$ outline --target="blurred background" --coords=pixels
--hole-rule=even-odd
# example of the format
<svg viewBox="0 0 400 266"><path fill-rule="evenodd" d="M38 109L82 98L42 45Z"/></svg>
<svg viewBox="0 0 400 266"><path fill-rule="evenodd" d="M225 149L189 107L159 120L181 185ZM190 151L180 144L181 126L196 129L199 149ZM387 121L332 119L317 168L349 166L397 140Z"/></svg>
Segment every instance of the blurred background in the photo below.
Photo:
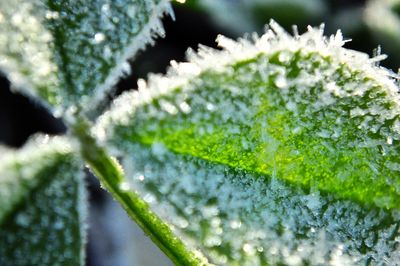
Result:
<svg viewBox="0 0 400 266"><path fill-rule="evenodd" d="M341 29L345 38L353 40L345 45L348 48L362 51L372 56L381 53L388 55L388 59L381 62L382 66L397 72L400 60L400 55L397 51L400 46L400 0L241 0L181 0L173 2L176 20L167 17L163 19L167 37L157 40L155 47L149 47L131 60L132 74L122 78L116 86L115 94L110 96L110 100L124 91L135 89L138 78L145 78L149 72L164 74L171 60L184 61L186 50L190 47L196 50L199 44L216 48L215 39L219 33L235 39L249 32L263 33L265 24L272 18L292 33L292 25L297 25L300 33L306 30L307 25L318 26L324 22L326 35L335 33L337 29ZM173 265L128 217L115 201L104 191L100 187L96 179L87 170L90 207L87 253L87 265L91 266L160 265ZM52 135L66 133L67 129L62 120L54 117L36 102L12 91L9 83L0 73L0 143L16 148L21 147L32 134L40 132Z"/></svg>

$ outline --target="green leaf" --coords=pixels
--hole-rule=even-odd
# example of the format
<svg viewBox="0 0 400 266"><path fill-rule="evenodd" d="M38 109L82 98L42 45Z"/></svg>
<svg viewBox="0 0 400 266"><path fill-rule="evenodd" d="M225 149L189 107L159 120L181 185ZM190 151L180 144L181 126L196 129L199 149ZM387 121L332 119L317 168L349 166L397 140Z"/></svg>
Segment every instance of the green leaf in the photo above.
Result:
<svg viewBox="0 0 400 266"><path fill-rule="evenodd" d="M78 160L73 156L70 144L64 139L60 138L48 139L48 137L37 137L19 151L3 150L0 167L0 265L83 265L84 261L85 233L86 201L83 174Z"/></svg>
<svg viewBox="0 0 400 266"><path fill-rule="evenodd" d="M91 124L83 116L77 116L77 119L71 130L79 140L81 144L81 154L100 181L102 186L110 192L116 200L118 200L127 213L144 231L159 248L177 265L199 265L205 259L197 252L193 252L189 250L176 235L172 232L170 227L166 224L152 211L147 203L134 191L130 190L129 183L125 182L124 172L118 163L115 158L111 157L103 147L99 146L94 136L90 134L90 130Z"/></svg>
<svg viewBox="0 0 400 266"><path fill-rule="evenodd" d="M255 41L241 40L236 42L220 36L219 43L225 50L219 51L203 48L198 54L190 53L189 63L174 63L166 76L151 76L147 84L142 79L139 83L139 91L124 94L100 120L94 132L114 157L119 158L126 174L125 188L137 192L157 215L164 220L191 250L202 253L210 263L226 265L302 264L321 265L378 264L383 261L394 265L400 257L400 180L399 176L400 104L397 85L391 77L392 73L376 65L382 57L370 58L365 54L343 48L344 41L339 31L335 36L324 37L322 29L309 28L307 33L292 37L272 21L269 30Z"/></svg>
<svg viewBox="0 0 400 266"><path fill-rule="evenodd" d="M171 12L168 0L159 0L149 1L142 0L110 1L106 0L86 1L67 1L49 0L45 1L33 0L27 1L0 1L0 70L4 72L11 81L14 87L30 95L38 96L54 107L67 107L73 104L79 104L85 108L92 109L96 102L103 99L104 95L124 72L129 72L129 65L126 61L147 44L152 41L155 36L163 34L160 18L165 12Z"/></svg>

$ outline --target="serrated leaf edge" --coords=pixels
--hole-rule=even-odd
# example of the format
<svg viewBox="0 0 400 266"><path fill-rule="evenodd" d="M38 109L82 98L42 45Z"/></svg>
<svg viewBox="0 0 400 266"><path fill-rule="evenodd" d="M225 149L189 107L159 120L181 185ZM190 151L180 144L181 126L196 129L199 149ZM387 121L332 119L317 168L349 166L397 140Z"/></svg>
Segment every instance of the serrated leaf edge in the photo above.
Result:
<svg viewBox="0 0 400 266"><path fill-rule="evenodd" d="M161 0L153 9L148 22L142 29L140 33L131 40L131 44L123 50L116 62L119 62L115 68L111 70L104 83L99 85L94 91L94 95L84 97L82 100L83 111L88 112L92 112L94 107L96 107L104 101L108 92L112 91L113 86L117 83L120 77L130 73L130 67L128 61L140 51L145 49L147 45L155 45L155 38L166 35L162 23L161 18L166 15L171 16L174 20L174 13L169 0Z"/></svg>
<svg viewBox="0 0 400 266"><path fill-rule="evenodd" d="M235 41L221 35L217 36L217 41L222 51L200 45L197 53L190 49L187 52L188 62L179 63L172 61L166 75L150 74L147 82L141 78L138 82L138 91L129 91L124 93L114 101L110 109L98 119L92 132L103 144L107 136L112 136L108 125L117 122L123 125L128 122L126 117L131 116L134 111L133 106L142 106L150 103L153 99L170 93L177 88L183 87L189 81L207 71L213 71L223 73L228 65L233 65L256 57L260 54L272 55L280 51L303 51L309 53L318 53L324 57L329 57L334 64L345 65L353 72L358 72L364 77L377 81L396 105L389 112L400 112L400 96L398 92L399 88L397 83L400 77L391 71L378 65L379 61L385 59L387 55L380 55L370 58L367 54L342 47L348 40L344 40L340 30L334 35L328 37L324 36L324 25L317 27L309 27L306 33L299 35L296 28L293 36L288 33L280 26L275 21L271 20L264 34L260 37L256 34L252 34L252 40L246 39L239 39ZM113 155L119 156L118 151L114 151Z"/></svg>
<svg viewBox="0 0 400 266"><path fill-rule="evenodd" d="M88 96L83 96L81 101L79 104L87 112L95 112L95 108L105 100L107 93L112 92L113 86L117 83L121 76L131 73L128 61L130 59L139 51L145 49L147 45L154 45L155 39L159 36L164 36L165 32L161 20L162 16L169 15L174 19L174 13L169 0L162 0L152 9L152 13L150 14L148 23L143 27L139 34L131 39L131 44L121 51L117 61L116 59L117 65L112 69L103 83L98 85L94 90L92 95ZM15 71L6 64L2 64L0 59L0 73L1 73L10 80L10 86L13 91L19 92L33 100L38 102L44 106L58 117L62 116L65 110L56 106L53 106L44 99L41 98L37 92L32 86L27 78L22 75L17 71ZM75 105L69 108L76 109ZM47 29L43 29L43 31L47 31ZM61 90L64 88L58 88Z"/></svg>

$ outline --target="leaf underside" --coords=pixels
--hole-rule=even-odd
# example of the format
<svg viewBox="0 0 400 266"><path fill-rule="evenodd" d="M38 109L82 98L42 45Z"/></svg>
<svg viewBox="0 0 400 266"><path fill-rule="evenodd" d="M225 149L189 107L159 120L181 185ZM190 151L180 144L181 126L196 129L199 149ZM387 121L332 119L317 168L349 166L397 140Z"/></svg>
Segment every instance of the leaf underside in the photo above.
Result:
<svg viewBox="0 0 400 266"><path fill-rule="evenodd" d="M245 40L237 43L224 39L220 42L226 49L221 52L201 50L198 55L192 55L191 62L176 65L166 77L151 77L147 88L142 80L139 84L139 91L126 94L117 100L112 110L101 118L95 132L115 156L120 159L131 188L139 193L157 215L168 222L173 230L191 249L202 252L211 263L231 265L289 264L338 265L387 262L393 264L399 260L399 202L400 187L399 170L400 108L397 85L388 77L388 72L375 66L366 55L341 48L343 41L340 34L326 40L319 29L311 29L305 35L292 37L272 22L272 29L253 44Z"/></svg>
<svg viewBox="0 0 400 266"><path fill-rule="evenodd" d="M0 1L0 56L0 69L11 81L13 86L30 95L38 96L57 109L75 104L80 104L85 108L93 106L93 101L100 101L104 97L104 93L110 89L124 72L129 72L129 65L126 61L153 39L155 35L164 33L159 19L165 13L170 12L168 1L163 0L147 1L143 0L111 1L106 0L86 1L42 1L38 0L18 1ZM88 105L89 98L92 104Z"/></svg>
<svg viewBox="0 0 400 266"><path fill-rule="evenodd" d="M80 165L74 157L64 140L52 140L46 143L37 138L20 151L8 151L7 158L3 158L0 173L0 182L2 186L0 190L0 199L2 203L2 214L0 226L0 265L83 265L84 260L85 232L84 218L86 213L83 177Z"/></svg>

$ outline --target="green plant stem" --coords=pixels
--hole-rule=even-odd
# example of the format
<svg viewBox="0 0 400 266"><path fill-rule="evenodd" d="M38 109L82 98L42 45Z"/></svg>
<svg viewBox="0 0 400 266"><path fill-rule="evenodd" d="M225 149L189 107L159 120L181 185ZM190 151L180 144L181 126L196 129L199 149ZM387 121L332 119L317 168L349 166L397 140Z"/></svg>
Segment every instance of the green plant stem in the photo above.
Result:
<svg viewBox="0 0 400 266"><path fill-rule="evenodd" d="M88 164L90 168L100 180L102 185L123 207L128 214L143 230L152 240L172 261L176 265L202 265L200 259L195 256L171 230L168 225L161 220L158 216L151 211L147 203L142 200L136 192L123 186L126 182L122 168L113 158L108 155L104 148L100 147L92 135L90 135L90 129L89 122L84 118L78 116L76 120L71 126L72 134L79 140L81 148L81 154Z"/></svg>

